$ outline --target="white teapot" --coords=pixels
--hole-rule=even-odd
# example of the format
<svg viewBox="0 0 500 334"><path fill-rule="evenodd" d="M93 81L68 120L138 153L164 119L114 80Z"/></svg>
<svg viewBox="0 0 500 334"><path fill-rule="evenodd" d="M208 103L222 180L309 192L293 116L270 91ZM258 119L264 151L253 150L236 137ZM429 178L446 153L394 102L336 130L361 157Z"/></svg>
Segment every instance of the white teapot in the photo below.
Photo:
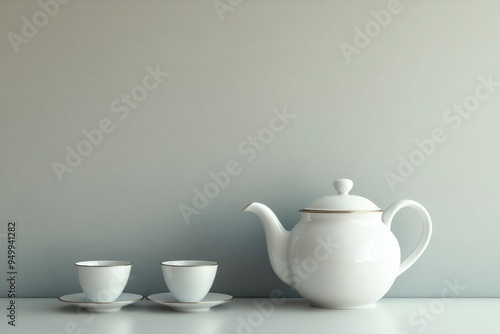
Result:
<svg viewBox="0 0 500 334"><path fill-rule="evenodd" d="M338 179L333 184L339 195L325 196L311 203L308 207L303 209L300 222L290 231L285 230L274 213L266 206L260 203L254 202L242 209L243 212L252 212L260 218L265 230L269 257L273 270L281 280L295 289L314 306L329 308L360 308L372 305L386 294L397 277L408 269L422 254L428 245L432 231L431 217L423 206L413 200L400 200L388 207L384 212L368 199L348 193L354 185L350 179ZM398 241L390 230L392 220L395 214L404 207L412 208L419 213L423 226L421 237L416 247L406 259L401 262L401 254Z"/></svg>

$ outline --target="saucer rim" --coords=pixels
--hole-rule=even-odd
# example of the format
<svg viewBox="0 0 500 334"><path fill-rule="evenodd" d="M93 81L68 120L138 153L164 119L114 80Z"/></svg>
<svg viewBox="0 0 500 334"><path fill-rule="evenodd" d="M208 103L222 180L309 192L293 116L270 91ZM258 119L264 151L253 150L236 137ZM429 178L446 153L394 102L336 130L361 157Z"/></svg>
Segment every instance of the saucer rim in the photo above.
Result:
<svg viewBox="0 0 500 334"><path fill-rule="evenodd" d="M77 293L69 294L58 297L58 299L62 302L74 304L98 305L112 305L129 304L134 302L138 302L144 299L145 298L143 295L139 294L123 292L118 298L123 295L125 294L133 296L140 297L140 298L129 299L120 301L104 302L95 302L88 300L77 301L73 300L63 299L64 297L80 295L81 296L85 296L85 295L82 291L81 293Z"/></svg>
<svg viewBox="0 0 500 334"><path fill-rule="evenodd" d="M231 295L222 293L214 292L210 292L206 295L212 294L215 294L230 297L228 298L210 301L203 301L203 300L196 302L182 302L174 300L169 300L151 299L150 297L158 295L162 295L167 294L172 296L174 295L170 292L163 292L161 293L157 293L149 295L145 297L147 300L165 305L169 304L180 305L208 305L216 303L222 303L231 301L231 300L235 298Z"/></svg>

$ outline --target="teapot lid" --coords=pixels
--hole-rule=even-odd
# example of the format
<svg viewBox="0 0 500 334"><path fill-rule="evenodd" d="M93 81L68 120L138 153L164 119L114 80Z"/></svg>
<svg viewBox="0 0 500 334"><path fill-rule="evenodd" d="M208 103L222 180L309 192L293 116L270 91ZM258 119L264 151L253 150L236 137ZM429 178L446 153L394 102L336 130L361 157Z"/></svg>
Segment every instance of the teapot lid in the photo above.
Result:
<svg viewBox="0 0 500 334"><path fill-rule="evenodd" d="M376 206L373 202L363 197L349 194L349 192L353 186L353 181L349 179L336 179L333 184L338 193L337 195L331 195L320 198L310 203L308 207L301 210L301 212L312 213L344 213L367 212L381 212L382 210Z"/></svg>

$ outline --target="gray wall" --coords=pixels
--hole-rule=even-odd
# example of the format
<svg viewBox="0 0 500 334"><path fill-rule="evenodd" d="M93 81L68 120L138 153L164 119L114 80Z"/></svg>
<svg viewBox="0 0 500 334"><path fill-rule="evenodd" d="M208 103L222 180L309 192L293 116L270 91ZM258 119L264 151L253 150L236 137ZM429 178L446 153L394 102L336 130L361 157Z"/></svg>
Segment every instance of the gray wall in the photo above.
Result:
<svg viewBox="0 0 500 334"><path fill-rule="evenodd" d="M263 228L255 216L238 212L244 205L255 200L271 206L289 230L299 219L299 210L318 197L333 193L332 180L347 176L356 182L352 193L367 197L383 208L398 199L411 198L424 204L434 221L434 236L422 258L396 281L388 296L438 296L447 284L460 284L459 296L500 296L499 152L500 90L499 1L295 1L72 1L68 2L0 1L0 35L0 223L0 273L7 273L5 232L9 220L17 220L18 297L54 297L80 291L73 262L88 259L127 259L133 262L132 278L126 291L147 294L165 291L159 262L169 259L212 259L221 262L213 290L240 296L268 296L273 288L295 296L273 273L268 261ZM406 255L419 238L419 220L404 210L392 227ZM211 174L230 168L232 172L227 185L215 189ZM206 191L212 196L205 201L194 197L197 191ZM5 296L6 281L0 280L1 296Z"/></svg>

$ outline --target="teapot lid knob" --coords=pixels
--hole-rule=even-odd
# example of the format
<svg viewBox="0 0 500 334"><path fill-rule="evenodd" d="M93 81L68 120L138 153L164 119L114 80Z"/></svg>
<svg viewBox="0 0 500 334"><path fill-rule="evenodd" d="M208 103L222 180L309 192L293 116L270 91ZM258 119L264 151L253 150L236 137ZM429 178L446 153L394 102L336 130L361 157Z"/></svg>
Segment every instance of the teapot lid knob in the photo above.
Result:
<svg viewBox="0 0 500 334"><path fill-rule="evenodd" d="M353 181L349 179L338 179L334 181L333 185L334 187L337 191L339 195L348 195L349 191L353 188Z"/></svg>

